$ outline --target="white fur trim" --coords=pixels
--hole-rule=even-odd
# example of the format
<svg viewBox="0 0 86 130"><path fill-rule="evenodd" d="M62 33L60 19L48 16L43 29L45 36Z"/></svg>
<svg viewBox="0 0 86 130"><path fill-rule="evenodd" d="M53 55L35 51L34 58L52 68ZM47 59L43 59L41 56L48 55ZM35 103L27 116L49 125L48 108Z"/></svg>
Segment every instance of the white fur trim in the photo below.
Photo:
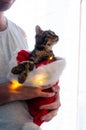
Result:
<svg viewBox="0 0 86 130"><path fill-rule="evenodd" d="M36 68L34 68L34 70L28 73L28 75L26 81L23 83L25 86L40 87L42 86L51 84L51 85L55 83L57 81L58 81L64 69L66 63L64 58L57 57L57 60L53 62L46 65L41 65L40 67ZM18 75L15 75L11 73L11 70L13 66L17 65L16 58L15 59L16 55L16 54L15 52L14 58L11 60L10 65L10 71L8 75L8 77L10 81L15 80L19 81L18 80Z"/></svg>
<svg viewBox="0 0 86 130"><path fill-rule="evenodd" d="M23 130L41 130L41 128L32 122L28 122L26 123L25 123L22 129Z"/></svg>
<svg viewBox="0 0 86 130"><path fill-rule="evenodd" d="M33 71L29 72L28 76L25 82L24 81L24 85L29 86L33 86L37 87L46 85L53 84L57 81L58 81L61 75L63 70L64 70L65 64L65 59L61 58L58 58L57 60L53 62L46 65L43 65L39 67L34 69Z"/></svg>

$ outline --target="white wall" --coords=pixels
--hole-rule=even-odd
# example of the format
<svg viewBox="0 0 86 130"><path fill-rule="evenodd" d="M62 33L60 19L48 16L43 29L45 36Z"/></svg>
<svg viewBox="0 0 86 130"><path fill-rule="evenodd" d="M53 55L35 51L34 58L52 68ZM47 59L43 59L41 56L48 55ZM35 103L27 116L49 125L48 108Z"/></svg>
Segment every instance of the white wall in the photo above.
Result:
<svg viewBox="0 0 86 130"><path fill-rule="evenodd" d="M39 25L44 29L51 29L53 30L59 35L60 39L59 43L53 49L55 53L57 56L61 56L65 58L67 63L65 70L62 75L60 81L60 86L61 90L60 94L61 100L61 107L58 112L57 116L51 121L42 125L43 130L76 130L77 116L77 100L78 100L77 96L77 92L79 83L78 81L78 77L79 71L78 73L79 67L79 33L80 9L80 0L28 0L16 0L16 1L14 5L10 10L6 12L6 16L7 16L12 20L18 24L27 32L29 43L30 49L32 49L34 45L35 25ZM21 6L20 4L21 1Z"/></svg>
<svg viewBox="0 0 86 130"><path fill-rule="evenodd" d="M85 14L86 10L86 0L82 0L81 9L81 28L80 43L80 60L79 64L80 62L79 67L80 67L79 78L79 88L78 103L78 130L86 130L86 81L85 83L86 79L86 57L85 59L86 53L86 12Z"/></svg>

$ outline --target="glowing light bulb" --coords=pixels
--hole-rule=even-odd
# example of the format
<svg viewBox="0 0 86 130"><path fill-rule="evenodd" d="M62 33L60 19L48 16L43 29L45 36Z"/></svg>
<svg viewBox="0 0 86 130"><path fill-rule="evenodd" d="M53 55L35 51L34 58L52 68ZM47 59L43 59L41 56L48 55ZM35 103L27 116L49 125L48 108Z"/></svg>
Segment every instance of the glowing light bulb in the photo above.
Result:
<svg viewBox="0 0 86 130"><path fill-rule="evenodd" d="M52 60L53 58L53 56L51 56L50 55L49 60Z"/></svg>
<svg viewBox="0 0 86 130"><path fill-rule="evenodd" d="M15 92L17 92L15 91L23 85L21 84L17 81L17 80L13 80L11 83L10 87L10 91Z"/></svg>
<svg viewBox="0 0 86 130"><path fill-rule="evenodd" d="M39 74L40 75L36 75L34 79L34 84L35 86L39 86L40 87L41 86L46 82L45 75Z"/></svg>

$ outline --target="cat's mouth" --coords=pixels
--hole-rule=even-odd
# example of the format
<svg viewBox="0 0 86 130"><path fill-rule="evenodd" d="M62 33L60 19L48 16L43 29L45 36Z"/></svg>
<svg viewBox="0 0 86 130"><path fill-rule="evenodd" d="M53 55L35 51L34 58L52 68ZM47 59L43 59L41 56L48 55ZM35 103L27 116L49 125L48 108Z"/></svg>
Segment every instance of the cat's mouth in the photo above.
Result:
<svg viewBox="0 0 86 130"><path fill-rule="evenodd" d="M51 46L57 43L59 39L57 38L53 39L48 40L47 45L50 46Z"/></svg>
<svg viewBox="0 0 86 130"><path fill-rule="evenodd" d="M53 45L52 45L49 43L45 46L46 50L52 50Z"/></svg>
<svg viewBox="0 0 86 130"><path fill-rule="evenodd" d="M48 39L47 45L50 46L55 44L59 41L59 37L57 36L56 38Z"/></svg>

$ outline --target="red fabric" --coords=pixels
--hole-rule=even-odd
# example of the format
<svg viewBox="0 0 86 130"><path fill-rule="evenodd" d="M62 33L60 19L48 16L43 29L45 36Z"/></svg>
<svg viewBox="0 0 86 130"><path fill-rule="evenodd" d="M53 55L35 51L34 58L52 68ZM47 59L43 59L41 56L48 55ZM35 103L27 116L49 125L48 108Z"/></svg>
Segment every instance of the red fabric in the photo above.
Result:
<svg viewBox="0 0 86 130"><path fill-rule="evenodd" d="M41 97L28 100L27 102L28 104L28 108L30 113L33 117L33 122L40 126L44 121L41 120L41 117L49 112L49 110L45 110L41 109L43 110L39 109L41 105L48 104L49 104L55 101L55 96L47 98L45 98ZM23 50L19 52L17 58L16 58L18 62L19 63L25 60L29 60L30 53L25 51L26 50ZM55 61L56 60L52 61L54 60L49 60L42 62L36 65L36 67L40 67L42 65L46 65L50 63ZM49 92L52 92L52 88L50 88L43 91ZM57 82L53 85L57 85L58 84L58 80Z"/></svg>
<svg viewBox="0 0 86 130"><path fill-rule="evenodd" d="M30 112L33 117L33 119L34 123L35 123L40 126L40 125L45 121L41 120L41 117L49 112L49 110L39 109L41 105L48 104L49 104L55 101L55 96L52 97L46 98L41 97L37 98L36 98L29 100L28 101L29 112ZM49 92L52 92L52 88L50 88L43 91ZM59 82L55 83L58 84L58 83Z"/></svg>
<svg viewBox="0 0 86 130"><path fill-rule="evenodd" d="M36 65L36 68L40 67L42 65L46 65L50 63L56 61L54 60L48 60L41 62Z"/></svg>
<svg viewBox="0 0 86 130"><path fill-rule="evenodd" d="M16 59L18 63L22 63L20 62L25 61L29 59L30 53L24 50L20 50L22 51L19 51L17 56Z"/></svg>

